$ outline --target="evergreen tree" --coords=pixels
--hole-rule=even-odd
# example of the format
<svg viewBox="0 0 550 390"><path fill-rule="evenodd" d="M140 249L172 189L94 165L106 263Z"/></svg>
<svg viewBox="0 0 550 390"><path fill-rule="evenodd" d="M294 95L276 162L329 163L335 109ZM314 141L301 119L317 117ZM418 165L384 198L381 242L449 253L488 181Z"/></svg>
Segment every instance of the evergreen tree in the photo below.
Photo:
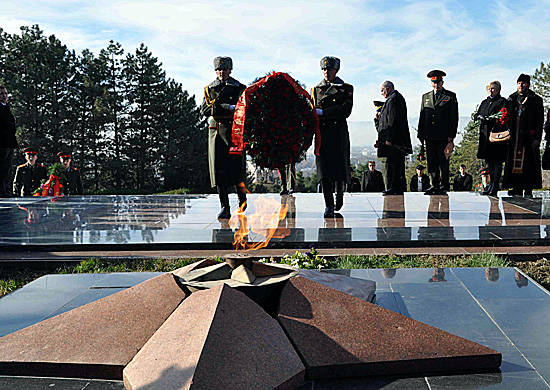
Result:
<svg viewBox="0 0 550 390"><path fill-rule="evenodd" d="M550 108L550 64L545 64L541 61L540 67L536 69L532 79L532 87L534 91L542 97L546 108Z"/></svg>
<svg viewBox="0 0 550 390"><path fill-rule="evenodd" d="M454 176L459 172L459 168L461 164L466 164L466 171L472 175L474 186L480 182L480 178L478 172L485 166L485 162L477 158L477 150L479 143L479 123L477 123L473 120L473 116L477 111L477 107L472 114L470 120L464 129L460 131L462 138L460 144L456 146L450 157L450 178L452 182Z"/></svg>
<svg viewBox="0 0 550 390"><path fill-rule="evenodd" d="M116 43L111 40L106 48L100 51L98 59L101 65L100 68L103 72L103 83L106 89L106 95L104 101L104 113L106 117L106 122L105 124L107 135L110 141L108 153L104 162L104 168L109 172L112 179L114 188L121 188L124 184L124 178L122 174L128 165L128 159L122 153L125 136L124 130L125 118L127 107L123 92L123 87L122 58L124 51L120 43Z"/></svg>
<svg viewBox="0 0 550 390"><path fill-rule="evenodd" d="M127 173L135 177L135 188L146 191L159 188L161 181L161 171L160 167L162 147L164 139L164 129L160 128L159 123L163 123L164 109L163 105L164 101L162 97L166 84L165 73L162 69L161 65L143 43L134 54L128 54L123 62L124 66L123 70L126 96L129 105L128 118L127 139L125 145L125 153L132 162Z"/></svg>
<svg viewBox="0 0 550 390"><path fill-rule="evenodd" d="M207 144L208 136L206 124L201 118L200 113L194 101L194 97L190 97L180 84L169 79L164 91L164 106L165 114L163 123L165 131L165 138L161 152L162 162L162 175L164 179L164 189L169 190L184 187L190 189L194 192L209 192L209 177L207 155Z"/></svg>

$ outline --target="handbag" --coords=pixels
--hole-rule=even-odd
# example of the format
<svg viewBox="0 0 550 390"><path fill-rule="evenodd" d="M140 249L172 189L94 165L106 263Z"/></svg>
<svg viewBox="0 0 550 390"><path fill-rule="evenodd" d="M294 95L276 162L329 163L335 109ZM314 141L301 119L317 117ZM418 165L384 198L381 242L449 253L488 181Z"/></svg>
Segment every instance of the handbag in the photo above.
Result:
<svg viewBox="0 0 550 390"><path fill-rule="evenodd" d="M490 132L489 141L494 143L495 142L502 142L510 140L511 137L509 129L505 131L499 132Z"/></svg>
<svg viewBox="0 0 550 390"><path fill-rule="evenodd" d="M545 150L542 157L542 169L545 170L550 170L550 146L546 146Z"/></svg>

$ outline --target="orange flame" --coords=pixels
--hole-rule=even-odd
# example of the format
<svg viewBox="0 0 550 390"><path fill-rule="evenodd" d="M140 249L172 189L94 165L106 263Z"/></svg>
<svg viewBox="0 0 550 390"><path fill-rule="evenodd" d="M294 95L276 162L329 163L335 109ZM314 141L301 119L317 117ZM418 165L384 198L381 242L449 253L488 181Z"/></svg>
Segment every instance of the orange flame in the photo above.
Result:
<svg viewBox="0 0 550 390"><path fill-rule="evenodd" d="M247 217L243 211L246 206L246 203L240 206L237 214L232 215L229 224L232 229L236 229L233 244L236 250L256 250L266 247L272 238L284 238L290 234L290 230L286 228L279 228L279 222L285 219L288 211L288 205L284 205L274 198L261 195L254 202L254 206L255 212ZM250 232L252 232L266 238L262 241L249 243L248 241Z"/></svg>

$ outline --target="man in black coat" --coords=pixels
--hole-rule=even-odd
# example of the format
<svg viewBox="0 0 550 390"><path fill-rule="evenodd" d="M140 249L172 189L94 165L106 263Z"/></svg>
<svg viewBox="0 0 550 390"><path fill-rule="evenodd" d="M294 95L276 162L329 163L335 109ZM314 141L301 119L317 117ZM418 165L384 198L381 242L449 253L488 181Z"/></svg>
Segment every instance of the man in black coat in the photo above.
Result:
<svg viewBox="0 0 550 390"><path fill-rule="evenodd" d="M512 137L506 161L503 186L510 188L509 195L523 196L525 190L525 196L531 196L533 188L542 188L542 177L540 155L540 149L544 120L544 110L542 98L530 90L530 76L522 73L517 80L517 91L509 96L507 105L509 110L510 118L509 125Z"/></svg>
<svg viewBox="0 0 550 390"><path fill-rule="evenodd" d="M382 194L387 195L402 195L406 189L405 166L405 156L412 153L412 148L407 117L407 109L405 100L401 94L394 88L394 84L390 81L384 81L380 88L382 96L386 98L384 105L378 114L378 140L377 142L379 154L386 154L386 176L387 190Z"/></svg>
<svg viewBox="0 0 550 390"><path fill-rule="evenodd" d="M454 177L453 184L453 191L472 191L473 180L471 175L466 172L466 164L461 164L459 169L459 173Z"/></svg>
<svg viewBox="0 0 550 390"><path fill-rule="evenodd" d="M411 177L410 184L410 191L415 192L426 191L430 186L430 180L429 176L424 173L425 166L421 165L417 165L416 170L417 174Z"/></svg>
<svg viewBox="0 0 550 390"><path fill-rule="evenodd" d="M15 147L17 149L17 141L15 135L15 120L8 103L8 93L6 87L0 84L0 197L11 197L11 190L9 180L12 159Z"/></svg>
<svg viewBox="0 0 550 390"><path fill-rule="evenodd" d="M361 187L361 192L384 192L385 188L383 177L381 172L375 169L376 165L375 160L368 161L368 171L363 172L362 176Z"/></svg>
<svg viewBox="0 0 550 390"><path fill-rule="evenodd" d="M78 168L71 166L72 158L72 154L67 151L59 152L57 155L65 168L65 180L63 183L63 191L64 195L83 195L83 187L80 172Z"/></svg>
<svg viewBox="0 0 550 390"><path fill-rule="evenodd" d="M28 147L23 150L27 163L22 164L17 167L13 183L13 190L14 196L32 196L35 190L41 187L42 180L47 180L48 176L47 169L43 164L37 163L38 153L37 148L32 147Z"/></svg>
<svg viewBox="0 0 550 390"><path fill-rule="evenodd" d="M432 188L425 192L427 195L438 194L443 194L449 190L449 162L448 157L454 146L454 139L456 136L458 124L458 105L456 94L443 88L443 78L446 74L442 71L438 70L433 70L428 73L427 77L431 79L433 90L424 94L422 97L421 108L418 127L418 138L421 143L426 143L426 149L428 168L432 181Z"/></svg>

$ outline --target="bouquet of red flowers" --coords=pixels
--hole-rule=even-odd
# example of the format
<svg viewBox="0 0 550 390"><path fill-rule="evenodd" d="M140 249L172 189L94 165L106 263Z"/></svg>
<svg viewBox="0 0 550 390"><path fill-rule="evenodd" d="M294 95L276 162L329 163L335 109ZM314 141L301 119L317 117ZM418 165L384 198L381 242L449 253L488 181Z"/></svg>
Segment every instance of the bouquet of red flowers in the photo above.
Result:
<svg viewBox="0 0 550 390"><path fill-rule="evenodd" d="M48 168L49 179L43 180L41 186L34 191L33 196L63 196L63 189L62 181L65 180L65 170L64 166L60 163L56 163Z"/></svg>
<svg viewBox="0 0 550 390"><path fill-rule="evenodd" d="M256 165L262 168L281 168L288 164L296 163L305 158L306 151L311 145L315 134L315 151L317 155L320 144L320 136L316 112L313 107L310 95L288 74L280 72L273 72L250 85L242 94L237 104L235 111L232 132L232 146L229 153L240 154L246 150Z"/></svg>

